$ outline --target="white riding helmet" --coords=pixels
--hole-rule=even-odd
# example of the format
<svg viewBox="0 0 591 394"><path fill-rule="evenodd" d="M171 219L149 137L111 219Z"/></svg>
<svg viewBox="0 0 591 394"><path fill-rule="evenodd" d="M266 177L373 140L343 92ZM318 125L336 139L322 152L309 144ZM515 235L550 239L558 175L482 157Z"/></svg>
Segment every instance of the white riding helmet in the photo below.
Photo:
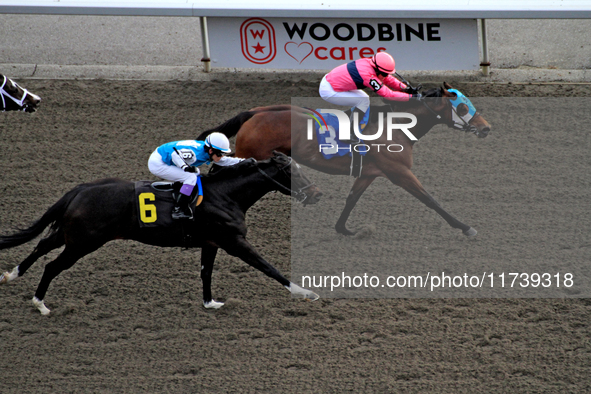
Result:
<svg viewBox="0 0 591 394"><path fill-rule="evenodd" d="M214 132L207 136L205 140L205 145L210 148L220 151L224 153L230 153L231 151L230 147L230 143L227 137L223 134L218 132Z"/></svg>

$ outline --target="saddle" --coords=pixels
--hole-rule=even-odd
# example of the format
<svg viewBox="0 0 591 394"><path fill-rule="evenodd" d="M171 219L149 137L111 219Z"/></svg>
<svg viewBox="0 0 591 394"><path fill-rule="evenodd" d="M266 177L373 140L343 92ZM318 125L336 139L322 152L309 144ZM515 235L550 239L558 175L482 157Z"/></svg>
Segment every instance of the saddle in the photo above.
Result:
<svg viewBox="0 0 591 394"><path fill-rule="evenodd" d="M155 181L157 182L152 182L150 186L154 189L158 191L165 192L171 192L174 200L178 201L180 197L180 190L183 184L182 182L177 182ZM190 205L193 207L197 206L201 203L203 196L201 182L200 178L198 176L198 187L194 188L194 189L191 195Z"/></svg>
<svg viewBox="0 0 591 394"><path fill-rule="evenodd" d="M168 226L173 226L178 224L172 218L172 211L176 201L178 201L182 184L181 182L167 182L161 181L157 182L144 180L135 182L135 199L138 212L138 217L140 228ZM198 182L191 197L191 204L192 208L200 204L203 196L201 181L198 176Z"/></svg>

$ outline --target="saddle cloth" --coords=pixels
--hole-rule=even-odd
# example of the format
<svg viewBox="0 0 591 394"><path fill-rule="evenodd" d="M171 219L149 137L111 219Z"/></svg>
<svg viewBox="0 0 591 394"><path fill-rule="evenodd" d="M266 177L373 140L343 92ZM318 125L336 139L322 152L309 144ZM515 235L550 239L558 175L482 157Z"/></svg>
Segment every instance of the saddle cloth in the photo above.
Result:
<svg viewBox="0 0 591 394"><path fill-rule="evenodd" d="M178 200L182 183L178 182L173 182L136 181L135 184L135 198L140 228L149 227L170 226L178 223L172 219L172 211L174 207L174 202ZM202 186L200 177L198 177L196 187L190 204L194 212L195 207L201 203L203 196Z"/></svg>
<svg viewBox="0 0 591 394"><path fill-rule="evenodd" d="M162 190L152 186L153 181L137 181L135 184L135 199L138 211L138 219L140 227L172 226L174 223L171 215L174 205L173 189L171 183L169 189Z"/></svg>
<svg viewBox="0 0 591 394"><path fill-rule="evenodd" d="M356 148L349 143L345 143L338 140L339 130L339 122L336 115L328 113L322 113L322 118L315 122L315 129L320 151L326 160L336 157L341 157L347 155L351 158L353 150L363 156L367 153L367 147L362 145ZM364 142L360 141L361 145ZM320 110L316 110L318 113Z"/></svg>

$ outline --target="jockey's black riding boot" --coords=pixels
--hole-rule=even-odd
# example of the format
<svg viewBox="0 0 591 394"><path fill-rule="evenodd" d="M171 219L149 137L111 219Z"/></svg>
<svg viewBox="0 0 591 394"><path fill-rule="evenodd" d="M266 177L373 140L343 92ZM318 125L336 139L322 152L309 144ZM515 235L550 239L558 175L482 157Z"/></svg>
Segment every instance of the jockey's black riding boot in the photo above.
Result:
<svg viewBox="0 0 591 394"><path fill-rule="evenodd" d="M365 115L365 113L356 107L351 111L350 120L351 124L350 135L351 140L344 140L343 142L350 144L355 144L359 143L359 138L355 134L354 130L359 128L359 133L361 134L365 125L359 125ZM356 126L355 117L355 113L357 113L357 119L358 121Z"/></svg>
<svg viewBox="0 0 591 394"><path fill-rule="evenodd" d="M354 133L357 128L360 134L362 134L365 127L364 119L365 113L358 108L356 106L351 112L350 121L351 119L351 140L343 142L350 144L352 149L351 153L352 159L350 169L350 175L354 177L359 177L362 169L362 162L363 158L359 152L355 147L360 141L359 137ZM355 120L355 114L357 114L357 123Z"/></svg>
<svg viewBox="0 0 591 394"><path fill-rule="evenodd" d="M193 220L193 213L190 204L191 199L190 196L184 194L180 194L178 201L176 201L172 212L172 218L176 220L177 219L184 219Z"/></svg>

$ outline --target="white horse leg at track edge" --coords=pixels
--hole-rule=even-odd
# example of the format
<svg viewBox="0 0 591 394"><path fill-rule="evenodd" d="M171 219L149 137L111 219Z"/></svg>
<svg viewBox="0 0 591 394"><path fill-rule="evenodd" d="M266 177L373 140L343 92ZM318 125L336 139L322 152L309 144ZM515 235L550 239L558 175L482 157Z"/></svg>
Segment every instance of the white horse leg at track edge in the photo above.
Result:
<svg viewBox="0 0 591 394"><path fill-rule="evenodd" d="M8 283L9 282L17 278L19 273L19 270L17 265L11 272L4 272L0 277L0 284Z"/></svg>
<svg viewBox="0 0 591 394"><path fill-rule="evenodd" d="M314 301L319 299L319 295L318 295L312 291L301 287L293 283L291 281L289 286L285 286L292 294L293 295L298 296L310 301Z"/></svg>
<svg viewBox="0 0 591 394"><path fill-rule="evenodd" d="M43 300L39 300L37 297L33 297L32 302L35 307L40 311L42 315L49 315L50 313L50 309L47 308L44 303Z"/></svg>
<svg viewBox="0 0 591 394"><path fill-rule="evenodd" d="M463 233L469 237L473 237L477 235L477 231L473 228L471 227Z"/></svg>
<svg viewBox="0 0 591 394"><path fill-rule="evenodd" d="M203 303L204 307L208 309L217 309L221 308L224 304L223 302L218 302L212 299L211 301Z"/></svg>

